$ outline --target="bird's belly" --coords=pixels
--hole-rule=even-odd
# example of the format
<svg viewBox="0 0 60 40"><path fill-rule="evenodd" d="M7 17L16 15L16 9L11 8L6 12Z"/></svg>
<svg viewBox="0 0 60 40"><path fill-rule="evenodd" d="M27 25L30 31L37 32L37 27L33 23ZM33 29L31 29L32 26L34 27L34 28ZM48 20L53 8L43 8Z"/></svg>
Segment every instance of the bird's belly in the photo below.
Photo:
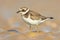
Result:
<svg viewBox="0 0 60 40"><path fill-rule="evenodd" d="M40 20L33 20L30 18L24 18L23 16L23 20L27 22L28 23L36 25L41 23L42 22L40 18Z"/></svg>

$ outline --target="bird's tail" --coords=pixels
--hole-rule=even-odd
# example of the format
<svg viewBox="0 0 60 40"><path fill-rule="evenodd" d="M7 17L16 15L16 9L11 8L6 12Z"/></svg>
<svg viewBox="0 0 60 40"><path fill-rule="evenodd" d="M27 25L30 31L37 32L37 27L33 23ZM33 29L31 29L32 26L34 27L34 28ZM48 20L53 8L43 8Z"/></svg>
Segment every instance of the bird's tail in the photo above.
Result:
<svg viewBox="0 0 60 40"><path fill-rule="evenodd" d="M47 17L47 18L51 19L55 19L52 17Z"/></svg>

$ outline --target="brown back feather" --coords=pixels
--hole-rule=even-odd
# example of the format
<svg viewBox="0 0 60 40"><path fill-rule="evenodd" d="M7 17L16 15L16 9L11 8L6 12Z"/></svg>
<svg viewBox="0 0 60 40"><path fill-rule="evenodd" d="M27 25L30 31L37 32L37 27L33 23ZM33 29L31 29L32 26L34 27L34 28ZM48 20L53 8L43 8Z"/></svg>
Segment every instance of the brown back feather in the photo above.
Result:
<svg viewBox="0 0 60 40"><path fill-rule="evenodd" d="M39 20L40 18L44 18L42 19L47 18L43 16L36 12L30 10L29 12L24 15L27 19L30 13L30 18L33 20Z"/></svg>
<svg viewBox="0 0 60 40"><path fill-rule="evenodd" d="M36 12L32 11L30 11L30 13L31 17L30 15L31 19L36 20L40 20L38 19L45 17Z"/></svg>

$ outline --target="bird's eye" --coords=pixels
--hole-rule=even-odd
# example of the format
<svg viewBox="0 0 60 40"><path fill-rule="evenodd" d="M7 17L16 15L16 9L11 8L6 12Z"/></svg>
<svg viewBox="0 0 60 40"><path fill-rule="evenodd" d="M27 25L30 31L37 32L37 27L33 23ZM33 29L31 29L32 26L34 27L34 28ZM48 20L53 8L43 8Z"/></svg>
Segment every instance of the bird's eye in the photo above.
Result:
<svg viewBox="0 0 60 40"><path fill-rule="evenodd" d="M25 11L24 8L22 11L26 12Z"/></svg>

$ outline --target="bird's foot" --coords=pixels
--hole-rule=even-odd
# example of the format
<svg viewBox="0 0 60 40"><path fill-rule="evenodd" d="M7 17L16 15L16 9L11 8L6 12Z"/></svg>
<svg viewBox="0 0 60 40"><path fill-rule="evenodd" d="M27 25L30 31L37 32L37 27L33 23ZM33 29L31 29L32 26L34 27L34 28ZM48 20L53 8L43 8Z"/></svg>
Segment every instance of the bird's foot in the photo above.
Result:
<svg viewBox="0 0 60 40"><path fill-rule="evenodd" d="M40 31L31 31L34 32L42 32Z"/></svg>
<svg viewBox="0 0 60 40"><path fill-rule="evenodd" d="M36 31L31 31L34 32L38 32Z"/></svg>

